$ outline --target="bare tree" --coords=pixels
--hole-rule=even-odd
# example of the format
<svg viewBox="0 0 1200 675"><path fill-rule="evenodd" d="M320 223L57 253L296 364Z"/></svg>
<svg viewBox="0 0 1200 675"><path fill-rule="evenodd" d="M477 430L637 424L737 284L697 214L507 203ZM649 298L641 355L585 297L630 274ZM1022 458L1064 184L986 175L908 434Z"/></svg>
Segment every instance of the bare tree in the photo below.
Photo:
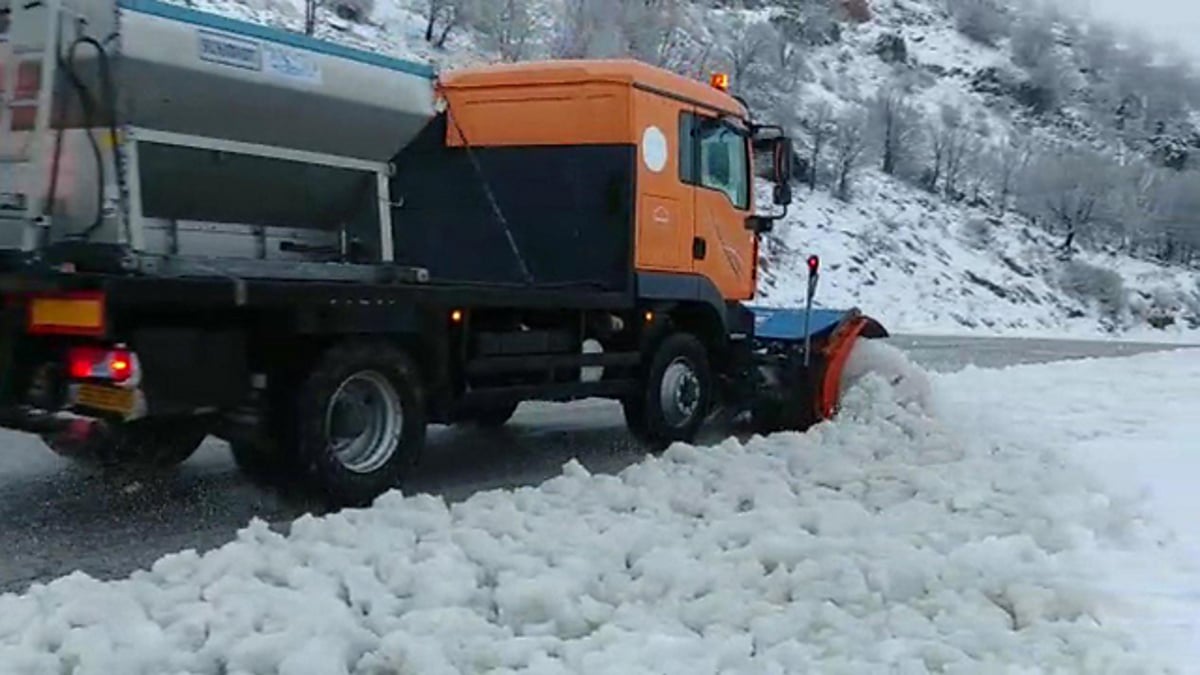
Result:
<svg viewBox="0 0 1200 675"><path fill-rule="evenodd" d="M504 61L513 62L522 59L533 30L532 19L527 0L487 0L472 8L471 18L475 26L485 36L485 45L497 51Z"/></svg>
<svg viewBox="0 0 1200 675"><path fill-rule="evenodd" d="M732 16L727 24L725 41L725 53L730 65L731 74L735 83L741 83L745 81L752 67L764 60L776 49L781 40L777 31L770 23L758 21L750 22L741 13Z"/></svg>
<svg viewBox="0 0 1200 675"><path fill-rule="evenodd" d="M959 115L952 114L945 124L945 148L943 192L946 198L957 201L961 196L959 189L959 183L964 171L966 161L971 150L971 135L963 124Z"/></svg>
<svg viewBox="0 0 1200 675"><path fill-rule="evenodd" d="M993 174L996 170L996 158L991 154L987 152L987 145L983 137L973 134L968 136L965 142L965 165L964 169L965 181L965 189L971 204L979 206L984 205L984 192Z"/></svg>
<svg viewBox="0 0 1200 675"><path fill-rule="evenodd" d="M832 139L832 150L834 154L835 182L835 196L840 200L849 201L851 192L851 181L853 173L858 167L867 145L868 115L865 110L856 107L848 110L839 117L836 132Z"/></svg>
<svg viewBox="0 0 1200 675"><path fill-rule="evenodd" d="M1008 135L996 150L995 174L996 180L997 202L1000 215L1007 213L1014 188L1019 175L1026 167L1029 161L1029 147L1027 141L1016 135Z"/></svg>
<svg viewBox="0 0 1200 675"><path fill-rule="evenodd" d="M1077 240L1094 223L1108 216L1115 190L1119 184L1117 167L1111 158L1090 149L1076 147L1060 151L1052 149L1043 152L1035 159L1026 175L1022 198L1023 210L1031 216L1048 221L1059 227L1064 238L1061 248L1064 253L1070 253Z"/></svg>
<svg viewBox="0 0 1200 675"><path fill-rule="evenodd" d="M809 125L811 143L807 181L811 191L816 189L820 164L825 147L838 130L831 104L826 100L822 99L812 107Z"/></svg>
<svg viewBox="0 0 1200 675"><path fill-rule="evenodd" d="M929 147L932 164L926 171L922 181L928 190L937 191L942 180L947 176L951 165L961 157L960 147L965 130L962 110L950 104L942 104L936 119L930 123L929 138Z"/></svg>
<svg viewBox="0 0 1200 675"><path fill-rule="evenodd" d="M665 66L671 61L682 37L681 32L684 8L681 0L607 0L619 10L618 25L625 39L628 55L656 65Z"/></svg>
<svg viewBox="0 0 1200 675"><path fill-rule="evenodd" d="M425 33L425 40L438 48L443 48L452 30L466 22L469 14L467 0L429 0L428 15Z"/></svg>
<svg viewBox="0 0 1200 675"><path fill-rule="evenodd" d="M889 175L896 175L900 169L907 168L911 157L911 148L916 145L918 128L916 112L908 102L906 93L899 87L890 85L883 85L870 103L870 133L879 145L882 161L882 171Z"/></svg>

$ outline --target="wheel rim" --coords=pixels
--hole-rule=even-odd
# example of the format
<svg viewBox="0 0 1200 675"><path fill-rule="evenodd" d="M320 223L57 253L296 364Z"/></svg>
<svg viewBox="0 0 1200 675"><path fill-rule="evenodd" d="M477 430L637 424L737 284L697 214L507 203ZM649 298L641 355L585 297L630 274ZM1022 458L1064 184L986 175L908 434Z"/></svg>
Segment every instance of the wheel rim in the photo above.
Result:
<svg viewBox="0 0 1200 675"><path fill-rule="evenodd" d="M349 471L362 474L374 472L385 465L396 453L400 445L404 421L401 401L396 389L386 377L374 371L362 371L344 380L327 404L324 430L327 441L334 456Z"/></svg>
<svg viewBox="0 0 1200 675"><path fill-rule="evenodd" d="M678 357L666 368L661 382L660 393L660 405L666 422L673 427L684 426L694 418L700 405L701 397L701 385L699 377L689 361L683 357Z"/></svg>

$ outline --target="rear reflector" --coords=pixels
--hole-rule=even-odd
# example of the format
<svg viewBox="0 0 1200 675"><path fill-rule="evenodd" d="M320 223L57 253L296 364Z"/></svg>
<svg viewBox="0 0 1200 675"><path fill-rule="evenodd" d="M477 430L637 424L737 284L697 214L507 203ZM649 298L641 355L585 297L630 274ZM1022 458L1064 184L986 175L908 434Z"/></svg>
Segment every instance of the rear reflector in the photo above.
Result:
<svg viewBox="0 0 1200 675"><path fill-rule="evenodd" d="M28 311L28 333L38 335L69 335L99 337L105 335L105 299L102 292L80 292L53 296L34 297L29 300Z"/></svg>

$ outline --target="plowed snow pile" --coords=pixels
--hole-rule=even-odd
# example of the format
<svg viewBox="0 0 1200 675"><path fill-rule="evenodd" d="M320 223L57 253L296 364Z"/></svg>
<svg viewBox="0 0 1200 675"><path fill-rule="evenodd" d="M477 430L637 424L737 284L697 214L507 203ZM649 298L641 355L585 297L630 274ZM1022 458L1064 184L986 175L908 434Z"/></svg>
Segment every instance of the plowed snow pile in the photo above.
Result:
<svg viewBox="0 0 1200 675"><path fill-rule="evenodd" d="M1111 585L1120 560L1167 561L1162 545L1132 507L1107 496L1057 445L1039 443L1034 434L1005 435L1004 427L1055 422L1009 416L1003 404L976 408L969 377L936 379L934 414L898 400L891 386L874 375L854 385L840 420L803 435L789 434L708 448L676 447L613 476L591 475L577 463L538 488L485 492L452 507L433 497L390 494L370 509L296 521L288 537L253 523L233 543L201 557L188 552L162 559L149 571L104 584L77 574L0 600L0 672L11 673L139 674L536 673L827 673L1148 672L1158 652L1128 628L1135 609ZM1147 377L1168 376L1194 354L1141 361ZM1055 366L1022 370L1024 378L1054 381Z"/></svg>

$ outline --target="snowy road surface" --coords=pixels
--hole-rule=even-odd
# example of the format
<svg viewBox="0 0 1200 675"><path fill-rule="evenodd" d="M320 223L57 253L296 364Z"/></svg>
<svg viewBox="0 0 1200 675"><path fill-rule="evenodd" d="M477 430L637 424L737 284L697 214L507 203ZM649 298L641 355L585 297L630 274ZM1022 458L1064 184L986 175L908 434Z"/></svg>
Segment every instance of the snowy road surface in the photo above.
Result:
<svg viewBox="0 0 1200 675"><path fill-rule="evenodd" d="M299 522L290 540L254 527L235 544L207 556L174 556L131 580L105 586L77 577L0 600L0 662L44 673L82 654L97 672L268 672L486 672L489 668L605 672L794 672L798 669L862 672L887 662L902 672L989 672L1000 664L1065 668L1067 672L1153 672L1150 652L1169 659L1196 642L1198 581L1182 564L1198 560L1189 480L1200 466L1200 435L1193 410L1200 397L1200 351L1179 351L1121 359L938 375L933 418L897 404L889 389L869 384L852 395L842 420L809 433L675 452L642 463L609 406L534 407L508 432L493 436L454 431L442 434L417 489L448 498L393 498L372 511ZM242 484L214 447L163 484L108 487L15 438L0 466L0 578L9 591L80 568L100 577L122 577L169 551L218 546L255 513L275 521L294 517L305 505L282 504ZM998 340L954 341L897 339L910 354L938 370L955 370L967 353L982 365L1105 355L1113 345L1041 343L1029 353ZM1125 497L1148 485L1157 487L1146 507ZM563 474L540 488L485 492L488 487L529 486ZM1160 525L1174 526L1181 537L1173 541ZM1096 481L1071 461L1092 466Z"/></svg>

